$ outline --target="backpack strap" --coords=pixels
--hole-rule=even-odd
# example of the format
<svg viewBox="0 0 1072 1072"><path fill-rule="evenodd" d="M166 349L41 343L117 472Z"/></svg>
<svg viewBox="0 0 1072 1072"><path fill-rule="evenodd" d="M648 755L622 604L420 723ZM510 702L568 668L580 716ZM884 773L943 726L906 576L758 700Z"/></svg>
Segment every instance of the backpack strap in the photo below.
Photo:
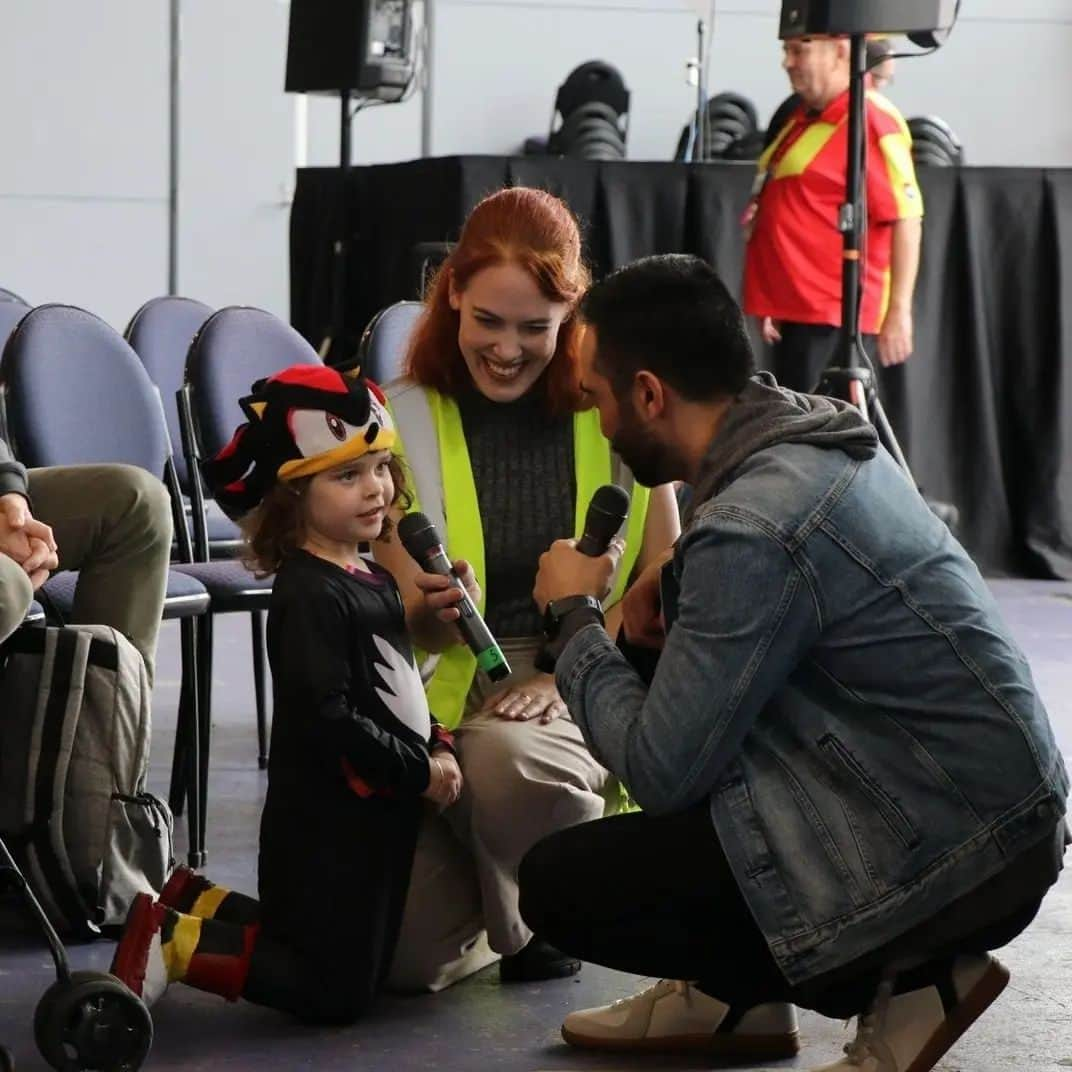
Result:
<svg viewBox="0 0 1072 1072"><path fill-rule="evenodd" d="M25 861L31 882L59 928L84 934L95 934L71 868L64 841L64 810L65 790L73 745L81 710L91 637L78 629L50 629L29 631L44 635L40 672L27 765L25 810L24 817L29 838L25 850Z"/></svg>

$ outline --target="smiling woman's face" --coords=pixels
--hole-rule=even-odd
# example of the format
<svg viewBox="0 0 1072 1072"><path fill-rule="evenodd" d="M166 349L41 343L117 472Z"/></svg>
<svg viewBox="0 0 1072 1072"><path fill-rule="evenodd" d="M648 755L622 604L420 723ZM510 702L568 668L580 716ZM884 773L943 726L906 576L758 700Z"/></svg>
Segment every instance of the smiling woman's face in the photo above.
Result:
<svg viewBox="0 0 1072 1072"><path fill-rule="evenodd" d="M459 315L458 345L476 389L491 401L510 402L522 397L537 381L554 356L559 330L569 311L566 303L551 301L543 295L533 278L522 268L514 264L503 264L486 268L474 275L463 290L457 290L451 281L450 305Z"/></svg>

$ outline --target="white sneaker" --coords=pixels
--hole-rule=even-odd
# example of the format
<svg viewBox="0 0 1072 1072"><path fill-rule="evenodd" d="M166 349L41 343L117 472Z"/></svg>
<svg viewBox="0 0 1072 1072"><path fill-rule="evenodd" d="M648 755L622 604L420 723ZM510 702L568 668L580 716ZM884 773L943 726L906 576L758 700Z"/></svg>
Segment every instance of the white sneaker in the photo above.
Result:
<svg viewBox="0 0 1072 1072"><path fill-rule="evenodd" d="M1009 980L1009 971L995 959L988 956L964 956L953 962L951 985L943 996L936 985L893 996L891 983L883 983L870 1011L859 1018L856 1039L845 1047L845 1058L811 1072L929 1072L960 1037L999 995Z"/></svg>
<svg viewBox="0 0 1072 1072"><path fill-rule="evenodd" d="M571 1013L563 1023L562 1034L566 1042L577 1047L605 1050L674 1053L697 1053L765 1060L793 1057L799 1050L795 1007L786 1004L770 1003L745 1010L739 1015L726 1004L683 982L663 980L641 993L606 1006Z"/></svg>

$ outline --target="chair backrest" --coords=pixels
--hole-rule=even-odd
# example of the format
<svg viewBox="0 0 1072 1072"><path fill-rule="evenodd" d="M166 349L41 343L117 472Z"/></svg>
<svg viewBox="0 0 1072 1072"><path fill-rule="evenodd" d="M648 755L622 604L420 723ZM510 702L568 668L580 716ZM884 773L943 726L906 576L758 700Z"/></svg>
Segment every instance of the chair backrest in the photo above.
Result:
<svg viewBox="0 0 1072 1072"><path fill-rule="evenodd" d="M0 303L12 302L25 306L29 309L29 303L24 299L13 291L0 287Z"/></svg>
<svg viewBox="0 0 1072 1072"><path fill-rule="evenodd" d="M912 138L912 149L914 161L918 164L925 164L935 166L957 166L964 163L964 155L962 145L951 127L938 116L921 116L911 118L907 122Z"/></svg>
<svg viewBox="0 0 1072 1072"><path fill-rule="evenodd" d="M0 348L30 310L29 306L13 300L0 300Z"/></svg>
<svg viewBox="0 0 1072 1072"><path fill-rule="evenodd" d="M213 455L229 442L236 428L247 420L238 400L247 395L255 382L291 365L302 364L323 364L318 354L297 331L270 313L256 308L235 306L219 310L206 321L192 343L187 356L184 382L178 397L183 448L190 477L195 553L197 560L209 561L210 553L205 505L206 491L198 466L199 460Z"/></svg>
<svg viewBox="0 0 1072 1072"><path fill-rule="evenodd" d="M123 335L138 356L152 380L160 390L175 458L176 469L181 487L185 490L188 486L188 476L184 457L181 452L181 433L175 396L183 381L187 353L194 337L214 311L202 302L183 297L165 296L147 301L134 315Z"/></svg>
<svg viewBox="0 0 1072 1072"><path fill-rule="evenodd" d="M415 326L426 308L422 302L402 301L387 307L376 314L365 329L358 348L358 361L365 375L380 384L385 384L401 377L408 347Z"/></svg>
<svg viewBox="0 0 1072 1072"><path fill-rule="evenodd" d="M612 64L594 59L576 67L558 89L554 107L564 120L579 106L590 101L599 101L610 106L619 117L628 112L630 95L620 72Z"/></svg>
<svg viewBox="0 0 1072 1072"><path fill-rule="evenodd" d="M52 304L36 307L25 315L6 343L0 363L0 376L13 448L22 462L31 467L95 463L123 463L139 466L163 478L169 455L169 443L160 396L134 351L113 328L94 315L76 307Z"/></svg>
<svg viewBox="0 0 1072 1072"><path fill-rule="evenodd" d="M253 383L293 364L323 364L316 351L296 330L270 313L257 308L234 306L219 310L205 322L189 350L185 368L185 383L189 386L198 447L202 457L213 454L229 442L236 428L246 420L238 400L249 393Z"/></svg>

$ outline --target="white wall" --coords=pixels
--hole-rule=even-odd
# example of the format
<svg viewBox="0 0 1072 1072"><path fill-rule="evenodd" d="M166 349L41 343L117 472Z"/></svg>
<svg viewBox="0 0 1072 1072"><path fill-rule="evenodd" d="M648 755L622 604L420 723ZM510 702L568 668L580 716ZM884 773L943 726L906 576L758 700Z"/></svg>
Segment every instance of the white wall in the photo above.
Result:
<svg viewBox="0 0 1072 1072"><path fill-rule="evenodd" d="M138 304L166 288L166 253L168 0L0 0L0 284L22 292L33 302L66 301L87 306L121 328ZM295 99L282 93L288 10L287 0L184 0L180 290L212 304L255 303L285 316L288 308L287 194L293 183ZM685 82L685 62L695 51L695 7L686 0L434 0L433 153L513 153L528 135L547 133L555 88L575 64L598 56L619 66L633 93L629 152L637 159L669 159L694 97ZM937 113L961 134L971 163L1072 166L1072 0L1020 0L1011 11L1005 0L965 0L961 22L948 47L937 56L902 64L891 95L907 114ZM787 92L776 37L779 0L717 0L711 74L712 91L729 87L752 97L766 117ZM354 120L354 157L359 163L410 159L420 154L422 102L419 96L404 105L368 109ZM308 162L332 165L338 156L338 106L326 98L308 102Z"/></svg>
<svg viewBox="0 0 1072 1072"><path fill-rule="evenodd" d="M0 0L0 285L21 292L30 302L71 301L102 313L113 322L126 316L124 304L143 294L162 291L166 282L166 193L167 23L159 0L108 0L86 5L72 0Z"/></svg>

